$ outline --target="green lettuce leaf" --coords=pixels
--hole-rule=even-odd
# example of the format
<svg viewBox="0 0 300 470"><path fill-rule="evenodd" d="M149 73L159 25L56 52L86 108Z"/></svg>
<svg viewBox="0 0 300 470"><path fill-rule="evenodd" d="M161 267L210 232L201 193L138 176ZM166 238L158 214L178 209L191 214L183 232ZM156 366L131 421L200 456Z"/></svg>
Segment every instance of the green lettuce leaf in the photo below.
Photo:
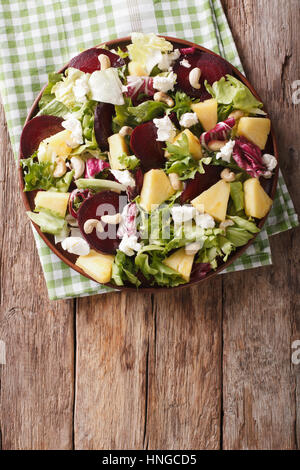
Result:
<svg viewBox="0 0 300 470"><path fill-rule="evenodd" d="M229 216L229 219L233 221L238 227L248 231L253 234L256 233L260 232L260 229L257 227L255 223L241 217L237 216Z"/></svg>
<svg viewBox="0 0 300 470"><path fill-rule="evenodd" d="M125 168L129 170L133 170L139 166L140 162L140 160L134 155L129 155L129 156L125 153L123 153L119 158L118 156L119 161Z"/></svg>
<svg viewBox="0 0 300 470"><path fill-rule="evenodd" d="M253 239L253 233L251 233L244 229L239 227L227 227L226 232L226 237L235 247L239 247L243 246L248 243L248 242L252 237Z"/></svg>
<svg viewBox="0 0 300 470"><path fill-rule="evenodd" d="M142 283L139 280L136 276L138 269L134 261L134 257L129 257L119 250L118 249L116 254L112 268L112 279L117 286L122 286L125 282L129 282L137 287Z"/></svg>
<svg viewBox="0 0 300 470"><path fill-rule="evenodd" d="M242 183L238 181L239 182L234 182L230 183L230 195L233 201L236 212L241 212L244 208L244 194L243 187Z"/></svg>
<svg viewBox="0 0 300 470"><path fill-rule="evenodd" d="M251 92L241 81L230 75L226 75L226 80L224 76L218 81L211 86L206 80L205 82L205 86L208 92L217 100L219 104L226 105L232 105L233 109L238 109L246 112L252 114L258 114L265 115L266 113L261 110L264 104L257 100Z"/></svg>
<svg viewBox="0 0 300 470"><path fill-rule="evenodd" d="M165 103L162 102L149 100L144 102L137 106L133 107L132 106L128 107L128 111L129 115L133 116L134 119L137 124L140 124L144 122L149 121L155 118L163 115L165 111L168 107Z"/></svg>
<svg viewBox="0 0 300 470"><path fill-rule="evenodd" d="M66 230L67 222L62 218L54 215L48 212L42 210L38 213L28 211L27 214L30 219L35 223L40 226L42 232L43 232L55 235L61 234L62 230Z"/></svg>
<svg viewBox="0 0 300 470"><path fill-rule="evenodd" d="M196 173L198 172L202 174L206 172L205 171L203 164L208 164L212 161L210 157L199 160L195 160L190 153L189 148L189 144L187 136L184 134L182 134L181 138L176 141L176 144L172 144L167 142L167 152L169 153L167 161L165 166L165 170L168 174L170 173L174 173L178 174L180 179L183 180L190 179L194 178Z"/></svg>

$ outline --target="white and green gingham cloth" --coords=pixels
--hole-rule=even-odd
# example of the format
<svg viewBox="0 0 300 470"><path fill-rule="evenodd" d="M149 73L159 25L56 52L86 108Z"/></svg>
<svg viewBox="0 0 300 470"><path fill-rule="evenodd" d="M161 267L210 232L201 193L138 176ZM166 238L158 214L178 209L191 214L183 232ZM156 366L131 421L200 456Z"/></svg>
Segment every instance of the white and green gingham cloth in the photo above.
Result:
<svg viewBox="0 0 300 470"><path fill-rule="evenodd" d="M34 99L41 88L47 81L48 73L57 70L81 51L100 43L111 39L130 35L131 31L153 32L185 39L199 44L220 54L242 71L242 67L220 0L0 0L0 87L13 149L17 156L21 131L28 111ZM277 196L265 227L244 255L223 272L240 270L272 264L269 236L289 229L298 225L298 219L284 181L280 173ZM112 290L80 275L62 262L47 246L34 230L34 234L45 277L50 299L59 299L104 293Z"/></svg>

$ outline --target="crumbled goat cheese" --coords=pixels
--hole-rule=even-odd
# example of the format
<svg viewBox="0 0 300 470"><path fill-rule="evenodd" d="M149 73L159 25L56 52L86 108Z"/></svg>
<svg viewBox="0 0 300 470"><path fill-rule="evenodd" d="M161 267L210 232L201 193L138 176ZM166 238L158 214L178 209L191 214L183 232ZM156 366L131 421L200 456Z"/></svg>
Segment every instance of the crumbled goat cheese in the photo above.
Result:
<svg viewBox="0 0 300 470"><path fill-rule="evenodd" d="M197 213L195 217L196 225L200 227L200 228L207 229L214 228L215 226L215 222L213 218L213 217L208 214L204 213L204 214Z"/></svg>
<svg viewBox="0 0 300 470"><path fill-rule="evenodd" d="M277 164L278 163L276 158L272 155L268 154L264 154L262 157L263 162L265 166L266 166L269 171L273 171L276 168Z"/></svg>
<svg viewBox="0 0 300 470"><path fill-rule="evenodd" d="M168 116L164 116L163 118L159 119L154 119L153 121L157 129L157 141L171 141L175 138L176 134L176 130L172 122Z"/></svg>
<svg viewBox="0 0 300 470"><path fill-rule="evenodd" d="M113 175L118 181L120 183L127 187L135 187L135 181L128 170L110 170Z"/></svg>
<svg viewBox="0 0 300 470"><path fill-rule="evenodd" d="M128 236L127 234L124 234L119 246L119 250L126 254L128 256L132 256L141 249L142 245L141 244L137 242L137 236L135 235Z"/></svg>
<svg viewBox="0 0 300 470"><path fill-rule="evenodd" d="M66 120L61 123L63 127L71 132L70 140L66 142L70 147L74 148L82 144L83 144L82 128L79 120L73 117L69 113Z"/></svg>
<svg viewBox="0 0 300 470"><path fill-rule="evenodd" d="M161 55L161 59L157 64L160 70L164 71L168 71L173 62L179 58L180 54L180 53L179 49L175 49L173 52L169 53L165 53Z"/></svg>
<svg viewBox="0 0 300 470"><path fill-rule="evenodd" d="M167 77L161 76L155 76L153 79L153 87L156 89L165 93L169 91L169 90L173 91L177 76L174 72L170 72Z"/></svg>
<svg viewBox="0 0 300 470"><path fill-rule="evenodd" d="M178 206L180 205L176 205L171 208L171 212L173 220L174 220L175 224L186 222L193 219L194 218L196 214L196 209L192 206L188 205Z"/></svg>
<svg viewBox="0 0 300 470"><path fill-rule="evenodd" d="M68 237L63 240L61 244L62 248L70 253L82 256L88 255L90 251L90 249L89 245L83 238L79 237Z"/></svg>
<svg viewBox="0 0 300 470"><path fill-rule="evenodd" d="M187 128L188 128L198 123L198 118L196 113L190 112L191 113L186 113L182 115L179 122L180 126Z"/></svg>
<svg viewBox="0 0 300 470"><path fill-rule="evenodd" d="M83 103L87 101L87 97L86 96L89 92L89 87L88 82L90 74L86 74L76 80L74 85L73 90L74 95L77 102Z"/></svg>
<svg viewBox="0 0 300 470"><path fill-rule="evenodd" d="M231 140L225 144L216 155L216 159L221 159L227 162L228 163L230 163L230 161L233 151L235 145L235 141Z"/></svg>
<svg viewBox="0 0 300 470"><path fill-rule="evenodd" d="M191 66L191 65L188 61L187 59L182 59L184 60L180 61L180 65L181 65L186 68L190 68Z"/></svg>

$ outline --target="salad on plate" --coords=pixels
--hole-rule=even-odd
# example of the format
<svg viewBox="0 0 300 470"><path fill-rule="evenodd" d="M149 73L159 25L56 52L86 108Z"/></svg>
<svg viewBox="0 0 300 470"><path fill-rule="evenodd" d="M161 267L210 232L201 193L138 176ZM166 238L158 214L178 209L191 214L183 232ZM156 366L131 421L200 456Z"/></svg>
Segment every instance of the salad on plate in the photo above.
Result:
<svg viewBox="0 0 300 470"><path fill-rule="evenodd" d="M260 231L259 223L271 209L270 182L278 160L268 152L268 139L272 125L261 104L244 83L236 77L230 65L218 56L195 47L175 48L171 42L154 34L132 33L131 41L125 48L111 49L103 46L86 50L71 60L63 73L51 73L39 101L37 114L23 128L20 150L24 192L32 192L33 210L26 212L31 220L85 273L96 281L117 286L172 287L202 279L227 261L237 249L245 245Z"/></svg>

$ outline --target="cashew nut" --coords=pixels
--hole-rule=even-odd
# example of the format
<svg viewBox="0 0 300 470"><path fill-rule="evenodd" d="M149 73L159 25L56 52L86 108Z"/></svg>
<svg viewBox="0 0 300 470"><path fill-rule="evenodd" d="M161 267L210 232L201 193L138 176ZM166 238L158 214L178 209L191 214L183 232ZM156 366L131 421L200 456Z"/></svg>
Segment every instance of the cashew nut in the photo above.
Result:
<svg viewBox="0 0 300 470"><path fill-rule="evenodd" d="M231 220L225 220L225 221L220 223L219 228L222 229L226 229L227 227L235 225L233 224L235 223Z"/></svg>
<svg viewBox="0 0 300 470"><path fill-rule="evenodd" d="M110 215L103 215L101 218L101 220L105 223L111 224L115 224L115 225L120 223L122 219L122 217L120 213L116 213L118 214Z"/></svg>
<svg viewBox="0 0 300 470"><path fill-rule="evenodd" d="M74 177L75 180L81 177L84 172L85 168L85 164L83 160L80 158L75 156L71 158L71 168L75 170Z"/></svg>
<svg viewBox="0 0 300 470"><path fill-rule="evenodd" d="M185 253L188 255L195 255L201 248L201 244L198 242L194 242L185 246Z"/></svg>
<svg viewBox="0 0 300 470"><path fill-rule="evenodd" d="M74 218L71 214L67 214L66 219L67 223L71 226L74 227L78 227L78 223L77 219Z"/></svg>
<svg viewBox="0 0 300 470"><path fill-rule="evenodd" d="M128 126L123 126L119 131L119 135L123 136L124 138L127 134L129 136L131 135L133 131L132 127Z"/></svg>
<svg viewBox="0 0 300 470"><path fill-rule="evenodd" d="M56 164L53 174L54 177L57 178L61 177L66 173L67 169L66 164L64 159L60 157L58 157L55 162Z"/></svg>
<svg viewBox="0 0 300 470"><path fill-rule="evenodd" d="M235 181L235 173L231 171L227 168L225 168L221 173L221 175L220 175L223 180L227 182L231 182Z"/></svg>
<svg viewBox="0 0 300 470"><path fill-rule="evenodd" d="M229 114L228 118L235 118L233 119L237 120L244 116L245 115L243 111L239 110L237 110L233 111L233 112Z"/></svg>
<svg viewBox="0 0 300 470"><path fill-rule="evenodd" d="M111 67L111 63L109 58L108 56L104 54L100 54L98 57L99 63L100 61L101 70L105 70Z"/></svg>
<svg viewBox="0 0 300 470"><path fill-rule="evenodd" d="M201 69L197 67L196 67L192 69L189 74L189 82L192 87L196 89L200 89L201 86L199 82L201 75Z"/></svg>
<svg viewBox="0 0 300 470"><path fill-rule="evenodd" d="M170 96L165 93L161 91L159 91L155 93L153 97L154 99L154 101L162 102L166 104L170 107L173 107L174 105L174 101Z"/></svg>
<svg viewBox="0 0 300 470"><path fill-rule="evenodd" d="M209 142L208 146L209 150L214 151L218 151L222 149L228 142L227 140L225 141L215 140L213 140Z"/></svg>
<svg viewBox="0 0 300 470"><path fill-rule="evenodd" d="M172 188L177 191L183 189L183 184L179 177L177 173L171 173L167 176L169 176L169 178Z"/></svg>
<svg viewBox="0 0 300 470"><path fill-rule="evenodd" d="M100 221L96 219L88 219L84 224L84 225L83 229L86 234L91 234L95 227L98 232L103 232L104 230L101 221Z"/></svg>

